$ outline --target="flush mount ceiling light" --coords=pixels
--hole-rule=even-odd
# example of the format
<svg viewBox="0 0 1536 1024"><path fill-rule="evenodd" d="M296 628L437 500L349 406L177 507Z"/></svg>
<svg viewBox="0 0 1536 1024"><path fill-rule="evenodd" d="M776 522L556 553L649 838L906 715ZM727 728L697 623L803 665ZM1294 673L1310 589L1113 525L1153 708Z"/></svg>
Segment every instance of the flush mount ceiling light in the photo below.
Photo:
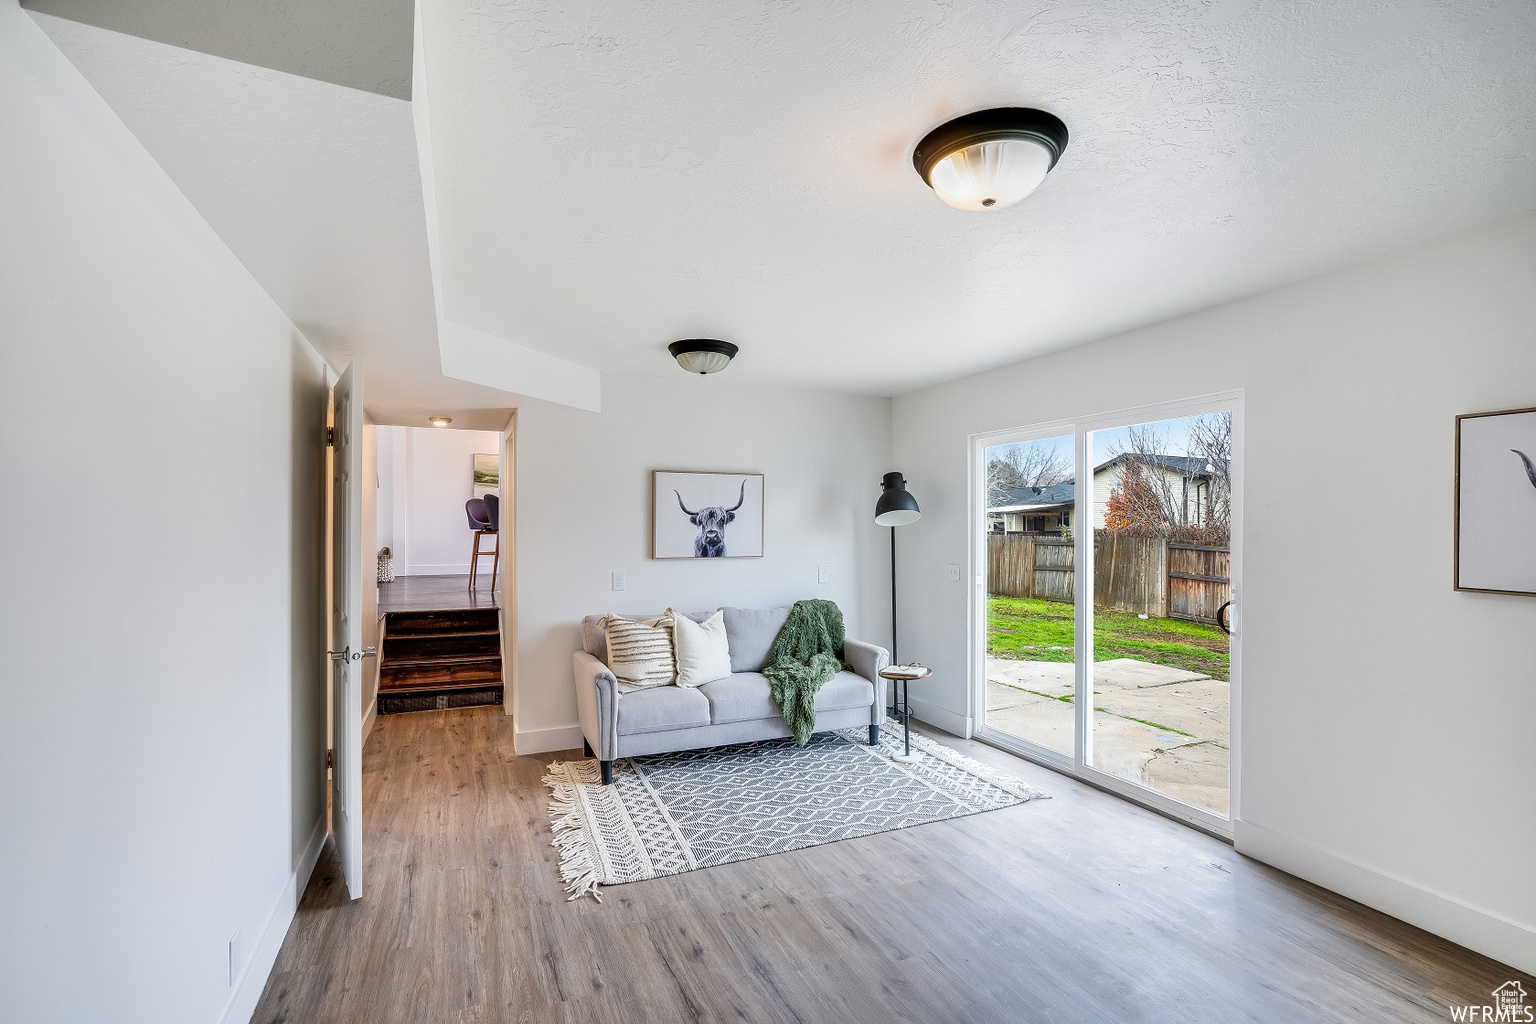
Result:
<svg viewBox="0 0 1536 1024"><path fill-rule="evenodd" d="M452 421L450 417L438 415L429 416L429 422L436 427L447 427Z"/></svg>
<svg viewBox="0 0 1536 1024"><path fill-rule="evenodd" d="M979 111L956 118L934 129L918 143L912 158L917 171L944 203L961 210L999 209L1017 203L1036 189L1059 160L1069 136L1065 124L1052 114L1032 108L1008 107Z"/></svg>
<svg viewBox="0 0 1536 1024"><path fill-rule="evenodd" d="M684 370L692 373L707 374L723 370L737 354L739 348L732 343L711 339L685 339L670 344L667 349Z"/></svg>

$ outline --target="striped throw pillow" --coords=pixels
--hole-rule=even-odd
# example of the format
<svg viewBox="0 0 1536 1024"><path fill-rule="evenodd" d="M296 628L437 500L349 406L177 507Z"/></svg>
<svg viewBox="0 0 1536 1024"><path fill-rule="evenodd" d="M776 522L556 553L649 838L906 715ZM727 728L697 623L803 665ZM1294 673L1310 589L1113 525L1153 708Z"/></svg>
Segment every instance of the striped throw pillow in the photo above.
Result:
<svg viewBox="0 0 1536 1024"><path fill-rule="evenodd" d="M672 616L668 615L642 622L610 614L598 621L605 632L608 652L607 665L616 677L620 694L653 686L671 684L677 678Z"/></svg>

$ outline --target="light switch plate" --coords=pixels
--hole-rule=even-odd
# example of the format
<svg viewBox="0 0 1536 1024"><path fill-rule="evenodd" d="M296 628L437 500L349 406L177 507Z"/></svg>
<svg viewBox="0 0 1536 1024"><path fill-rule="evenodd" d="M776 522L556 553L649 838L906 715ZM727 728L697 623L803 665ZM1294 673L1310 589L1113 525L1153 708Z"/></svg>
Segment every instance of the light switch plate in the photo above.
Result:
<svg viewBox="0 0 1536 1024"><path fill-rule="evenodd" d="M951 582L960 582L960 565L952 563L948 565L948 580Z"/></svg>
<svg viewBox="0 0 1536 1024"><path fill-rule="evenodd" d="M612 572L612 591L626 591L626 582L625 573L621 572Z"/></svg>
<svg viewBox="0 0 1536 1024"><path fill-rule="evenodd" d="M818 567L818 584L830 584L830 566L823 565Z"/></svg>

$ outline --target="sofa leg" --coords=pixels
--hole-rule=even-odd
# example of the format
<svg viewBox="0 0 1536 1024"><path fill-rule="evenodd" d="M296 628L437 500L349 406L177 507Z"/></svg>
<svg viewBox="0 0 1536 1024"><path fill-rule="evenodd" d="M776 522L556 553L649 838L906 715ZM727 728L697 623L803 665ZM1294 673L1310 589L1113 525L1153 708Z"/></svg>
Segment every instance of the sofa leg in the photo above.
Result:
<svg viewBox="0 0 1536 1024"><path fill-rule="evenodd" d="M874 746L878 746L879 740L879 734L880 728L878 724L871 724L869 727L869 745Z"/></svg>
<svg viewBox="0 0 1536 1024"><path fill-rule="evenodd" d="M590 758L594 756L594 752L589 743L584 737L583 742L583 752L585 757Z"/></svg>
<svg viewBox="0 0 1536 1024"><path fill-rule="evenodd" d="M601 780L603 785L611 785L613 781L613 760L604 760L600 762L601 774Z"/></svg>

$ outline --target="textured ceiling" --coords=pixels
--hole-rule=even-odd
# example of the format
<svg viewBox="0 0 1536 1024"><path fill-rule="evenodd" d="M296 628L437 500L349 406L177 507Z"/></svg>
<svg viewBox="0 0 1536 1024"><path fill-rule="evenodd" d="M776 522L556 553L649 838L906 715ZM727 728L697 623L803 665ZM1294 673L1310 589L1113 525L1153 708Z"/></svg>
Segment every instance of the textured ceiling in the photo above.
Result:
<svg viewBox="0 0 1536 1024"><path fill-rule="evenodd" d="M199 6L192 0L59 0L27 1L131 22L130 35L38 14L37 19L333 366L359 354L368 361L370 411L392 423L447 409L487 427L525 394L595 409L598 371L677 374L664 346L679 337L720 336L743 346L730 379L889 395L1243 296L1536 207L1536 5L1527 0L1375 3L1174 2L960 3L912 0L734 3L693 0L422 0L410 102L336 84L334 69L369 65L383 30L396 61L399 26L308 24L283 15L291 2ZM964 111L999 105L1038 105L1064 118L1073 137L1060 163L1037 193L1007 210L965 214L942 205L911 170L911 147L933 126ZM261 54L242 58L231 28L260 17ZM187 2L201 12L182 48L161 42ZM343 48L287 75L282 59ZM349 4L394 9L397 0L345 0Z"/></svg>
<svg viewBox="0 0 1536 1024"><path fill-rule="evenodd" d="M703 0L592 0L569 3L428 0L423 9L446 316L467 325L609 371L668 373L665 343L681 336L722 336L743 346L731 377L883 393L905 390L1303 278L1536 206L1536 3L1322 3L1202 2L944 3L925 1L724 4ZM1065 118L1073 138L1060 164L1035 196L1002 212L964 213L942 206L911 169L911 146L939 121L993 105L1038 105Z"/></svg>

